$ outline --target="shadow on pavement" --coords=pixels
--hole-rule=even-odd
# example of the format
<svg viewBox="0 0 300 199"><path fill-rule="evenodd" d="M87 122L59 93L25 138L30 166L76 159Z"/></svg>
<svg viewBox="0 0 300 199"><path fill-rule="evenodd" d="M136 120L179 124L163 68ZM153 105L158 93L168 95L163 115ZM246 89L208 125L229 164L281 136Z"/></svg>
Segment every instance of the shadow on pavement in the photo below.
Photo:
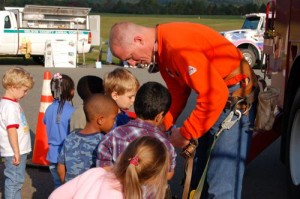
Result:
<svg viewBox="0 0 300 199"><path fill-rule="evenodd" d="M35 62L34 62L32 58L28 59L27 59L20 57L0 57L0 65L34 65L43 67L42 65L38 64Z"/></svg>

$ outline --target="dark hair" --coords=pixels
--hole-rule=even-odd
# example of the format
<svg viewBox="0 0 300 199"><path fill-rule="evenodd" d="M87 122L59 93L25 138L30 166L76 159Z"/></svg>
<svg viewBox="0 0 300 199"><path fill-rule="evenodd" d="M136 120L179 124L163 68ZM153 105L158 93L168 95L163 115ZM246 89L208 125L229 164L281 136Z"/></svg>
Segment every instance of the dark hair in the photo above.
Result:
<svg viewBox="0 0 300 199"><path fill-rule="evenodd" d="M134 103L134 109L137 116L138 117L145 120L154 120L157 115L163 111L163 115L165 115L169 109L171 104L171 96L167 88L161 84L157 82L148 82L144 84L143 84L137 92Z"/></svg>
<svg viewBox="0 0 300 199"><path fill-rule="evenodd" d="M60 120L60 115L63 109L63 107L66 101L70 101L72 104L72 100L74 95L75 94L71 91L74 90L74 83L72 79L67 75L56 73L51 80L50 84L51 88L51 92L54 99L59 100L59 105L57 113L57 120L58 124Z"/></svg>
<svg viewBox="0 0 300 199"><path fill-rule="evenodd" d="M93 121L92 120L97 114L101 114L106 116L110 114L114 111L117 113L118 111L118 107L116 102L109 96L105 95L101 93L96 93L94 94L93 94L84 101L83 108L86 117L86 121L89 122Z"/></svg>
<svg viewBox="0 0 300 199"><path fill-rule="evenodd" d="M77 92L81 99L84 101L88 98L93 94L98 93L104 93L104 90L103 81L100 77L89 75L85 76L84 76L78 81L77 88Z"/></svg>

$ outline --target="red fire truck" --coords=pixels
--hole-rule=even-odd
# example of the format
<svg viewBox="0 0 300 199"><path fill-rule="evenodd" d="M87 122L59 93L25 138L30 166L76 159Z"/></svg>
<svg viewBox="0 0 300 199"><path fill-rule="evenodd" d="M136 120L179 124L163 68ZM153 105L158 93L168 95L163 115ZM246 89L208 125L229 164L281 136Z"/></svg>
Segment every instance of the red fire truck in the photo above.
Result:
<svg viewBox="0 0 300 199"><path fill-rule="evenodd" d="M255 132L253 138L253 143L250 152L249 162L265 148L281 135L281 160L286 166L288 178L289 191L291 198L300 198L300 0L277 0L267 3L267 16L272 16L266 20L266 28L264 46L267 50L265 52L267 58L266 71L271 79L271 85L275 87L280 88L281 92L278 102L278 110L275 123L272 129L267 132Z"/></svg>

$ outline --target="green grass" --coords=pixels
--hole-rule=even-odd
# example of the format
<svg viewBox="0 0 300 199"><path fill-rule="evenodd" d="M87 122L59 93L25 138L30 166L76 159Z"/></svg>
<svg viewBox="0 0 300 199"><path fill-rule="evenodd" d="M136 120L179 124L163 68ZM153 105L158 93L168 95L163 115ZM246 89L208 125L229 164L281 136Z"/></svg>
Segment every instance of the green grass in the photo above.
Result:
<svg viewBox="0 0 300 199"><path fill-rule="evenodd" d="M128 21L136 23L145 26L149 27L153 27L158 24L177 21L182 22L184 21L189 22L198 23L206 25L218 31L222 31L231 30L237 29L241 27L244 19L240 16L211 16L203 15L205 16L185 15L139 15L117 14L101 13L101 38L102 42L107 41L110 29L113 24L117 22L124 21ZM86 55L86 62L89 63L95 62L100 52L95 51ZM104 52L101 61L105 61L106 55ZM107 46L103 44L103 50L106 51ZM117 63L119 61L114 57L113 62Z"/></svg>

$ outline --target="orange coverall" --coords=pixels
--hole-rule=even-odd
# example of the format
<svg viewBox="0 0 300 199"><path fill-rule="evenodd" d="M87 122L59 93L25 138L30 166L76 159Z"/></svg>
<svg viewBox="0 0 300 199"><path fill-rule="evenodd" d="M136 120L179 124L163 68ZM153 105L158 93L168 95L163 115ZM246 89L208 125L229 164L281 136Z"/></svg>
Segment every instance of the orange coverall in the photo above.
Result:
<svg viewBox="0 0 300 199"><path fill-rule="evenodd" d="M186 139L199 138L209 130L217 120L225 106L229 92L226 84L223 79L232 72L235 68L239 66L243 56L241 52L229 41L217 32L207 27L199 24L180 22L175 23L161 24L157 26L157 48L156 61L159 66L160 72L167 85L172 97L172 105L164 120L164 124L167 130L173 125L185 106L192 89L197 93L196 105L189 117L185 120L183 125L180 129L181 133Z"/></svg>

